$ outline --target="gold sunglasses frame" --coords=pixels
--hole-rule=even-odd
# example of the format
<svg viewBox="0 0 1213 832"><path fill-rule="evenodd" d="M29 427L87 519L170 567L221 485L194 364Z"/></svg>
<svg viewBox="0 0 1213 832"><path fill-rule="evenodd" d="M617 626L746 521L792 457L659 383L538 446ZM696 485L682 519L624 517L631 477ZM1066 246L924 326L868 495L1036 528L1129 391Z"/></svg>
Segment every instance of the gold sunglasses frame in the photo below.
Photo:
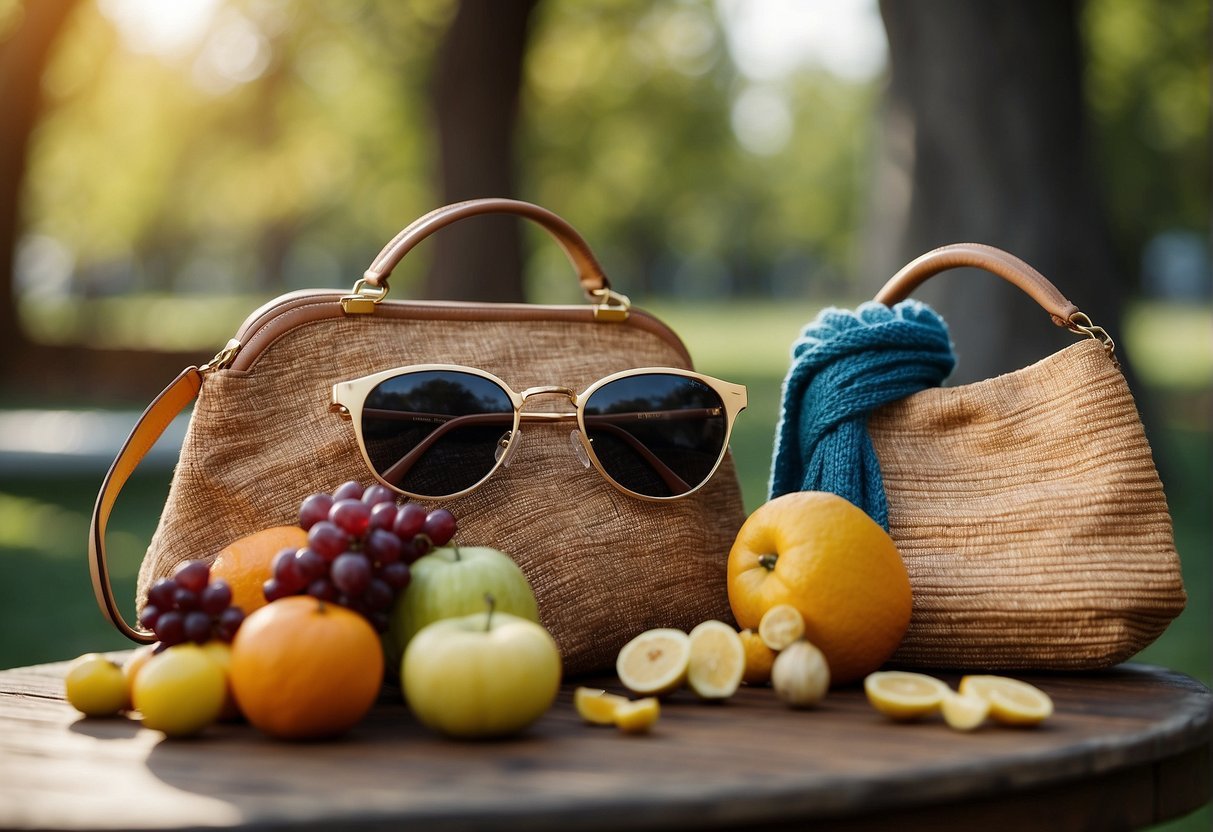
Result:
<svg viewBox="0 0 1213 832"><path fill-rule="evenodd" d="M464 496L482 485L507 463L509 452L499 454L492 468L474 484L458 492L442 496L424 495L407 491L389 482L379 474L369 457L362 431L363 406L369 393L383 381L397 376L426 371L449 371L466 373L483 378L495 384L505 392L513 405L513 419L508 439L516 437L522 422L551 422L576 420L579 430L579 438L587 458L602 478L619 491L638 499L655 502L663 502L685 498L699 491L713 478L727 453L736 416L748 406L747 387L688 370L665 367L649 367L626 370L603 377L579 393L562 386L536 386L518 392L492 373L473 367L445 364L423 364L394 368L333 385L330 410L353 424L358 447L365 464L377 481L399 494L419 500L444 501ZM699 381L710 388L720 397L726 416L726 431L720 452L708 475L698 484L684 493L668 496L649 496L624 487L606 472L595 453L586 428L584 406L594 393L607 384L629 377L649 374L673 375ZM576 408L573 412L523 411L526 401L536 395L562 395Z"/></svg>

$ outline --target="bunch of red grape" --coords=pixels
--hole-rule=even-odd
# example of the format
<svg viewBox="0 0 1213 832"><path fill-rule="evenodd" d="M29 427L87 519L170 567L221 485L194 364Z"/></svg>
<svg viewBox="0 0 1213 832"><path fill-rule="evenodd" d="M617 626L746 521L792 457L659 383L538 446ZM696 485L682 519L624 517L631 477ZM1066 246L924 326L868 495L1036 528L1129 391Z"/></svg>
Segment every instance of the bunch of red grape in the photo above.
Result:
<svg viewBox="0 0 1213 832"><path fill-rule="evenodd" d="M355 480L341 484L332 494L320 493L307 497L300 506L299 525L308 532L308 545L299 549L285 548L274 557L272 577L262 586L267 602L291 595L307 594L345 606L366 617L379 633L387 630L392 605L411 580L409 565L435 547L447 544L456 532L456 519L446 508L427 512L421 504L406 502L397 506L395 494L383 485L373 484L365 489Z"/></svg>
<svg viewBox="0 0 1213 832"><path fill-rule="evenodd" d="M140 614L140 623L153 631L164 648L188 641L202 644L214 638L230 643L246 616L240 607L231 605L232 593L229 585L222 579L210 580L210 567L205 561L191 560L179 565L172 577L159 579L149 590L147 603Z"/></svg>

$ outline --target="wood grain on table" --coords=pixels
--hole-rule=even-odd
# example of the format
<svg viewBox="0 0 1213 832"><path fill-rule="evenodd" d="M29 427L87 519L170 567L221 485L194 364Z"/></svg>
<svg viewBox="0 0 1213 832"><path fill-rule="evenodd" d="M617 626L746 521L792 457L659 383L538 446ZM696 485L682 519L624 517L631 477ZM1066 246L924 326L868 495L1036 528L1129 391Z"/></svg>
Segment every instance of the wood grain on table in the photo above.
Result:
<svg viewBox="0 0 1213 832"><path fill-rule="evenodd" d="M415 722L396 693L388 690L365 721L340 741L289 744L263 737L247 724L215 725L196 739L170 740L130 719L84 719L62 700L62 663L0 671L0 828L175 829L217 825L263 830L287 825L359 829L575 829L790 828L815 820L815 828L880 829L896 816L898 828L972 829L972 823L998 817L996 828L1078 829L1134 828L1186 813L1210 799L1211 692L1181 674L1134 664L1089 675L1018 675L1045 690L1056 702L1055 716L1034 730L988 726L970 734L955 733L939 719L895 725L872 710L858 687L834 692L815 710L791 711L766 688L744 688L729 702L708 705L684 690L667 700L652 735L634 736L581 723L571 704L572 683L566 684L552 710L521 736L501 742L445 741ZM939 674L955 686L957 675Z"/></svg>

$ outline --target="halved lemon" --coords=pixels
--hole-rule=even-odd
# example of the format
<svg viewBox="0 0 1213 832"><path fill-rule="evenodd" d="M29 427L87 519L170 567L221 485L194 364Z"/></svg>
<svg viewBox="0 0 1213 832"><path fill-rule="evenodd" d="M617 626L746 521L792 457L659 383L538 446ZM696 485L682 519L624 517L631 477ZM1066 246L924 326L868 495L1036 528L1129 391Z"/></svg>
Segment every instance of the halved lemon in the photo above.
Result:
<svg viewBox="0 0 1213 832"><path fill-rule="evenodd" d="M604 690L578 686L574 692L574 703L576 711L586 722L596 725L613 725L615 721L615 711L619 706L628 702L625 697L608 693Z"/></svg>
<svg viewBox="0 0 1213 832"><path fill-rule="evenodd" d="M626 700L614 710L614 722L619 729L626 733L642 733L648 731L657 720L660 713L660 706L658 701L654 696L633 701Z"/></svg>
<svg viewBox="0 0 1213 832"><path fill-rule="evenodd" d="M944 719L951 728L961 731L971 731L981 725L989 714L990 707L988 701L980 696L959 694L950 691L943 700L941 708Z"/></svg>
<svg viewBox="0 0 1213 832"><path fill-rule="evenodd" d="M780 604L770 608L761 618L758 631L763 642L772 650L780 651L802 638L805 632L805 621L798 609L789 604Z"/></svg>
<svg viewBox="0 0 1213 832"><path fill-rule="evenodd" d="M951 691L945 683L935 678L922 674L900 671L886 671L869 674L865 679L864 688L870 703L881 713L898 721L917 719L939 710L945 698Z"/></svg>
<svg viewBox="0 0 1213 832"><path fill-rule="evenodd" d="M617 655L616 670L621 682L630 690L641 695L659 695L673 691L682 685L687 677L690 649L690 640L687 634L677 629L658 628L643 632L625 645Z"/></svg>
<svg viewBox="0 0 1213 832"><path fill-rule="evenodd" d="M745 667L742 680L747 685L761 685L768 684L771 680L772 667L777 653L767 646L756 632L750 629L744 629L739 634L745 654Z"/></svg>
<svg viewBox="0 0 1213 832"><path fill-rule="evenodd" d="M996 720L1006 724L1027 726L1039 724L1053 713L1053 703L1049 696L1033 685L1007 677L978 675L962 677L959 688L961 694L981 697L989 703L990 716Z"/></svg>
<svg viewBox="0 0 1213 832"><path fill-rule="evenodd" d="M703 699L724 699L732 696L740 685L746 666L746 654L741 638L734 628L720 621L710 620L697 625L689 635L690 651L687 680L693 691Z"/></svg>

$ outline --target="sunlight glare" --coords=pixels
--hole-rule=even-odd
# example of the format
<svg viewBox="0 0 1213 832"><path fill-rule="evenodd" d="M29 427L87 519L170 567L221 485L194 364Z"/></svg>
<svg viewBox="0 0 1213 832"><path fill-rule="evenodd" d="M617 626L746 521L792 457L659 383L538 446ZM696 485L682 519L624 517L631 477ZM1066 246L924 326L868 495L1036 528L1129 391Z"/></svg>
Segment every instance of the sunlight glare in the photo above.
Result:
<svg viewBox="0 0 1213 832"><path fill-rule="evenodd" d="M103 15L115 25L126 47L134 52L169 57L179 56L189 51L201 41L223 1L221 0L103 0L98 0L98 6Z"/></svg>

